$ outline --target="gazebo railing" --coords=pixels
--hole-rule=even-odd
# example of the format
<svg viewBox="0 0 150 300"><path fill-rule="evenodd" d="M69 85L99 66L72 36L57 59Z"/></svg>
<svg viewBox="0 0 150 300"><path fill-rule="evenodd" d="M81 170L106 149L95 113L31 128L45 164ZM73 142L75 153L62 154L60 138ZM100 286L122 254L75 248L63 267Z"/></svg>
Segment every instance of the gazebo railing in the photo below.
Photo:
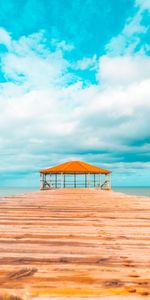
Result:
<svg viewBox="0 0 150 300"><path fill-rule="evenodd" d="M42 174L41 172L41 185L40 183L41 189L48 189L67 188L93 188L110 189L110 179L109 174L101 175L103 174L65 174L61 173L53 174ZM105 176L105 178L102 177Z"/></svg>

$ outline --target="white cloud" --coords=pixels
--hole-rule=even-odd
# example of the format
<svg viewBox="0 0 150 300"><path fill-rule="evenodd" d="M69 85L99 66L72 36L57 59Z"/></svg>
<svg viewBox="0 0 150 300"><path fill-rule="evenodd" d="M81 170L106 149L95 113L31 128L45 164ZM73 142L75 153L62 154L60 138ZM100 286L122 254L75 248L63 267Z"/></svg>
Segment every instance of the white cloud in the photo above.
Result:
<svg viewBox="0 0 150 300"><path fill-rule="evenodd" d="M95 54L92 58L85 58L76 62L74 65L74 69L86 70L87 69L95 69L97 64L97 59Z"/></svg>
<svg viewBox="0 0 150 300"><path fill-rule="evenodd" d="M68 79L65 73L68 66L68 62L64 59L62 55L62 51L57 49L53 52L46 48L44 41L44 37L42 31L38 34L34 34L28 37L23 36L17 41L11 41L8 48L9 51L4 55L2 55L2 70L8 80L13 80L19 83L25 84L25 89L51 86L57 84L65 84L66 80Z"/></svg>
<svg viewBox="0 0 150 300"><path fill-rule="evenodd" d="M135 6L138 6L138 10L136 14L131 18L127 20L121 33L115 37L114 36L106 46L106 50L109 55L131 55L138 51L140 53L145 53L146 50L149 45L148 46L145 42L145 45L140 45L141 37L142 36L147 32L148 28L148 27L142 24L143 16L143 12L146 8L150 8L150 2L149 0L145 1L141 0L137 0L135 3ZM136 50L136 49L138 45L138 50ZM149 2L149 7L148 5Z"/></svg>
<svg viewBox="0 0 150 300"><path fill-rule="evenodd" d="M9 33L3 28L0 27L0 44L2 44L6 46L6 47L10 47L9 46L11 43L11 37Z"/></svg>
<svg viewBox="0 0 150 300"><path fill-rule="evenodd" d="M74 49L74 45L72 44L65 43L67 42L65 41L66 40L60 41L56 39L52 39L51 42L51 44L55 46L56 48L60 50L69 51L69 52L73 50Z"/></svg>
<svg viewBox="0 0 150 300"><path fill-rule="evenodd" d="M102 56L100 59L99 64L100 68L99 69L99 73L97 74L97 78L105 84L110 85L130 85L134 83L138 83L142 81L150 78L150 57L149 57L145 55L137 55L133 56L129 55L131 56L117 56L113 57L107 56Z"/></svg>
<svg viewBox="0 0 150 300"><path fill-rule="evenodd" d="M150 89L150 59L145 55L111 57L107 55L100 58L97 67L97 77L101 83L95 85L91 85L83 88L82 81L71 84L66 84L73 75L68 71L70 64L63 56L63 51L57 49L53 52L45 46L43 34L41 33L27 37L23 37L17 41L11 40L7 53L3 56L2 63L2 67L4 74L8 79L8 83L1 83L0 110L1 114L0 121L0 138L1 170L11 170L16 168L16 170L37 170L50 164L66 159L77 158L91 160L94 162L104 159L107 166L111 168L109 160L118 161L118 157L124 157L126 153L133 156L133 147L132 145L135 141L135 152L147 155L148 151L148 146L144 141L149 137ZM136 146L136 141L142 141L140 146ZM83 59L84 63L89 66L89 61ZM98 152L102 152L101 157ZM107 151L111 153L107 155Z"/></svg>
<svg viewBox="0 0 150 300"><path fill-rule="evenodd" d="M149 11L150 7L150 0L136 0L136 4L138 7L139 5L141 9L143 10L147 9L146 10L148 9Z"/></svg>

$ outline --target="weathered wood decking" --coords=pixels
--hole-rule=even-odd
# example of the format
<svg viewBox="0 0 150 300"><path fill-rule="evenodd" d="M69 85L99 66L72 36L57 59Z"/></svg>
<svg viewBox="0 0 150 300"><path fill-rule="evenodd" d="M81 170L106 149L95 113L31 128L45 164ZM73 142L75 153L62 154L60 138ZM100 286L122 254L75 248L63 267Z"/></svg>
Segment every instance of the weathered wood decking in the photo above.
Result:
<svg viewBox="0 0 150 300"><path fill-rule="evenodd" d="M5 295L16 295L24 299L71 299L131 299L150 299L150 199L142 197L126 196L118 193L96 190L79 189L73 190L59 190L43 191L14 198L0 198L0 298Z"/></svg>

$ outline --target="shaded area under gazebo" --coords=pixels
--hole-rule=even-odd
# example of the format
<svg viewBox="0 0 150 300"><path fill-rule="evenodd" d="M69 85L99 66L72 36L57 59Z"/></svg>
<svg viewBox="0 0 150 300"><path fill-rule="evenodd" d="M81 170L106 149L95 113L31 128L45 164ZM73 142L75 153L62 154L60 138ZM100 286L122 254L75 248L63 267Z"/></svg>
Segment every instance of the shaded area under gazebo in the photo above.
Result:
<svg viewBox="0 0 150 300"><path fill-rule="evenodd" d="M89 188L91 187L104 189L108 190L111 188L110 181L110 175L111 171L100 168L84 162L78 161L70 161L50 168L41 170L40 173L40 188L41 190L46 189L50 189L55 188L53 189L62 188Z"/></svg>

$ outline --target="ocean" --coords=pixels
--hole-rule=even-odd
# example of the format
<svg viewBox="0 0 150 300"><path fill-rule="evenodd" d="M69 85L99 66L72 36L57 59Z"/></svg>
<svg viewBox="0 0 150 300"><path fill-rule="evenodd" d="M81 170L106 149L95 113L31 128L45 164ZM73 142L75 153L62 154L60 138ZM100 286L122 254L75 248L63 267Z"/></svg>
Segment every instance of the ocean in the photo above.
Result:
<svg viewBox="0 0 150 300"><path fill-rule="evenodd" d="M113 187L112 190L123 193L130 195L144 196L149 197L150 197L150 187Z"/></svg>
<svg viewBox="0 0 150 300"><path fill-rule="evenodd" d="M150 187L112 187L112 190L126 194L131 195L143 196L150 197ZM35 187L30 188L0 188L0 197L11 197L20 195L26 193L30 192L39 191L39 188L37 187Z"/></svg>
<svg viewBox="0 0 150 300"><path fill-rule="evenodd" d="M40 189L38 188L16 188L18 187L12 188L13 187L9 188L4 187L6 188L4 188L0 187L0 197L12 197L24 194L30 192L38 191Z"/></svg>

